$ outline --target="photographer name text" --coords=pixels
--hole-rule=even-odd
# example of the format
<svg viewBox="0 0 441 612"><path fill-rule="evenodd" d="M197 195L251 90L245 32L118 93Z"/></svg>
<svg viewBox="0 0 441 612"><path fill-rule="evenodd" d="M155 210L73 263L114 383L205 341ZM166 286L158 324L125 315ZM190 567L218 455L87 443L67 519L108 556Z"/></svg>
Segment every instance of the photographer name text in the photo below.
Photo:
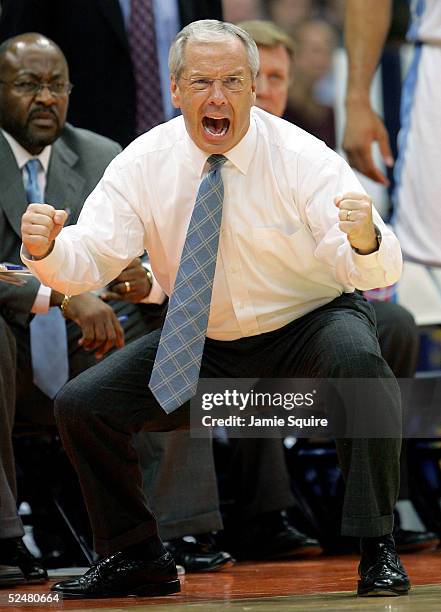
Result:
<svg viewBox="0 0 441 612"><path fill-rule="evenodd" d="M307 428L316 428L320 427L325 428L329 427L327 418L318 418L313 416L305 418L299 417L292 414L286 417L275 416L273 417L258 417L250 414L248 417L233 415L226 417L215 417L211 415L204 415L201 420L203 427L261 427L265 428L272 427L296 427L300 429Z"/></svg>

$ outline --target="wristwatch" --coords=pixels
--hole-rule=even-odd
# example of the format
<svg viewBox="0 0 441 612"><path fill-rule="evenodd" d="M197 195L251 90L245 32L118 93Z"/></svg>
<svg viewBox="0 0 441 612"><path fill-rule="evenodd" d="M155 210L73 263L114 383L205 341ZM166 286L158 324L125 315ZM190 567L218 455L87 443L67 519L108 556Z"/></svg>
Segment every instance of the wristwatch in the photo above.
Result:
<svg viewBox="0 0 441 612"><path fill-rule="evenodd" d="M66 311L68 306L71 299L71 295L64 295L64 297L60 305L60 309L64 318L67 318L67 313Z"/></svg>
<svg viewBox="0 0 441 612"><path fill-rule="evenodd" d="M152 287L153 283L153 276L151 272L148 268L144 267L145 272L147 277L150 284L150 288Z"/></svg>

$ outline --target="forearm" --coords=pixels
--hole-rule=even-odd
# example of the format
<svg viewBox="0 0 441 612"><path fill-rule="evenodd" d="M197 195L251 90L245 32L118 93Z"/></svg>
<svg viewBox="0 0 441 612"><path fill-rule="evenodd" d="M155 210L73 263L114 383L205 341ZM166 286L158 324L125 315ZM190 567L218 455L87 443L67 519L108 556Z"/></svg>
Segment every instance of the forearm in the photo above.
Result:
<svg viewBox="0 0 441 612"><path fill-rule="evenodd" d="M50 305L51 307L55 306L60 307L62 303L65 296L65 294L52 289L51 291L50 300Z"/></svg>
<svg viewBox="0 0 441 612"><path fill-rule="evenodd" d="M120 273L131 261L131 255L127 260L116 257L112 258L96 251L91 251L78 241L75 246L71 241L59 237L55 242L54 250L47 257L36 261L31 259L23 246L21 255L24 263L40 280L44 284L62 294L75 295L101 288Z"/></svg>
<svg viewBox="0 0 441 612"><path fill-rule="evenodd" d="M314 256L328 269L332 270L336 281L349 290L354 287L361 289L383 286L395 283L401 273L401 253L398 241L391 230L385 225L359 181L346 162L335 153L328 151L326 157L305 167L305 178L302 185L302 192L298 198L300 208L304 205L304 212L316 246ZM376 237L375 226L379 229L382 239L379 245ZM348 220L348 210L353 218ZM357 253L355 249L359 249L363 254Z"/></svg>
<svg viewBox="0 0 441 612"><path fill-rule="evenodd" d="M402 260L400 247L397 239L391 231L381 221L378 216L377 220L382 236L381 244L376 251L365 255L357 254L351 246L346 236L342 236L337 226L331 229L317 246L315 257L327 267L333 269L335 280L348 291L350 287L363 290L391 285L399 280L402 270Z"/></svg>
<svg viewBox="0 0 441 612"><path fill-rule="evenodd" d="M16 313L29 315L30 314L37 295L40 284L36 278L31 277L27 277L26 285L20 286L11 285L2 283L0 289L0 308L4 308Z"/></svg>
<svg viewBox="0 0 441 612"><path fill-rule="evenodd" d="M348 71L347 104L358 103L369 100L369 92L372 79L381 56L382 50L389 30L392 11L392 0L347 0L346 5L345 28L345 43L348 55Z"/></svg>

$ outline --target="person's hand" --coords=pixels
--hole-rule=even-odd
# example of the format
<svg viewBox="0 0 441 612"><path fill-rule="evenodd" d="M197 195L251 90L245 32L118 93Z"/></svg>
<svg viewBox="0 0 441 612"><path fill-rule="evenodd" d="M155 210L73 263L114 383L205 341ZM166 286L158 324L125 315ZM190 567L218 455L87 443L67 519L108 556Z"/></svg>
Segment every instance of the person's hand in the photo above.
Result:
<svg viewBox="0 0 441 612"><path fill-rule="evenodd" d="M386 186L390 185L389 180L374 163L372 153L372 146L374 142L378 142L380 151L384 162L387 167L393 167L394 162L387 131L381 119L372 109L369 104L352 102L347 105L346 126L342 144L350 165L373 180Z"/></svg>
<svg viewBox="0 0 441 612"><path fill-rule="evenodd" d="M124 345L124 332L112 308L98 297L91 293L85 293L83 294L71 297L64 311L66 318L74 321L82 329L82 336L77 343L87 351L95 351L96 358L99 359L114 346L121 349Z"/></svg>
<svg viewBox="0 0 441 612"><path fill-rule="evenodd" d="M69 215L63 210L56 210L53 206L46 204L29 204L26 211L22 217L21 230L23 244L31 255L36 258L42 258L48 254L52 250L54 241L60 232Z"/></svg>
<svg viewBox="0 0 441 612"><path fill-rule="evenodd" d="M339 227L343 232L347 234L351 246L356 249L362 254L368 254L378 249L378 242L373 221L372 208L372 201L370 197L364 194L349 192L334 199L335 204L339 210Z"/></svg>
<svg viewBox="0 0 441 612"><path fill-rule="evenodd" d="M127 301L133 303L138 303L150 294L151 284L140 258L135 258L125 270L123 270L120 274L109 286L108 290L101 293L101 298L106 301L116 300L119 301Z"/></svg>

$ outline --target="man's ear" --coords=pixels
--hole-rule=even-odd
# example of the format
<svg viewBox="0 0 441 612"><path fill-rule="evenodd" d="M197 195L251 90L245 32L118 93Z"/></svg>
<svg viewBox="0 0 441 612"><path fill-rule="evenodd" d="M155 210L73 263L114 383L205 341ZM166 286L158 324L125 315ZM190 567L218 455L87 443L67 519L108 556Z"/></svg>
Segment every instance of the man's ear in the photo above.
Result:
<svg viewBox="0 0 441 612"><path fill-rule="evenodd" d="M181 104L180 97L180 92L178 83L175 76L171 76L170 84L170 88L172 105L176 108L180 108Z"/></svg>
<svg viewBox="0 0 441 612"><path fill-rule="evenodd" d="M252 98L253 104L254 106L256 102L256 91L257 83L256 79L254 79L252 85L251 90L252 94Z"/></svg>

